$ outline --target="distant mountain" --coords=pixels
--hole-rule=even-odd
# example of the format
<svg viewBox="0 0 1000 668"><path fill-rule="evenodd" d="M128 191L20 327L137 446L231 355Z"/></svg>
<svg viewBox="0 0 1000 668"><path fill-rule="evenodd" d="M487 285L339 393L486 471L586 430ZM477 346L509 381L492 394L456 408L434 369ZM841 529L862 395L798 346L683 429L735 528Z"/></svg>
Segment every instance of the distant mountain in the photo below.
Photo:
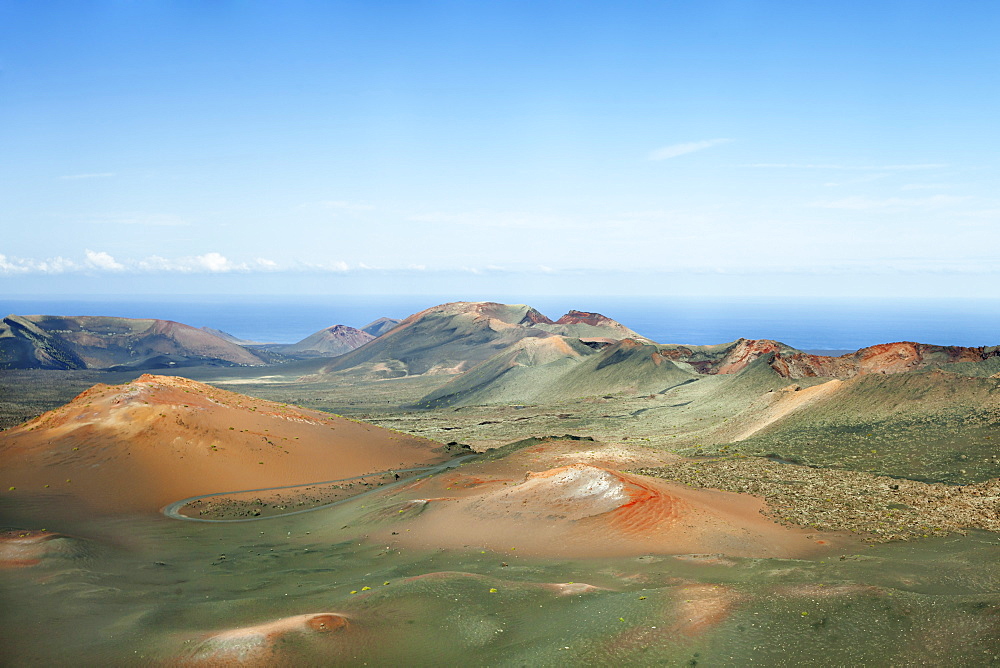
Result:
<svg viewBox="0 0 1000 668"><path fill-rule="evenodd" d="M691 370L685 370L658 353L658 346L625 338L598 351L577 339L565 337L552 337L541 339L526 339L446 384L418 402L421 407L495 404L542 403L618 393L641 394L656 393L689 381L699 375Z"/></svg>
<svg viewBox="0 0 1000 668"><path fill-rule="evenodd" d="M0 369L105 369L114 367L152 368L161 362L165 366L181 366L194 363L210 364L259 365L267 361L257 354L203 330L171 321L93 316L70 317L37 315L27 316L12 315L0 320Z"/></svg>
<svg viewBox="0 0 1000 668"><path fill-rule="evenodd" d="M315 353L332 356L341 355L355 349L376 338L374 334L344 325L335 325L317 332L294 344L281 348L283 353Z"/></svg>
<svg viewBox="0 0 1000 668"><path fill-rule="evenodd" d="M386 317L382 317L361 328L361 331L368 333L375 337L378 337L390 331L394 328L401 322L400 320Z"/></svg>
<svg viewBox="0 0 1000 668"><path fill-rule="evenodd" d="M712 346L691 346L673 345L659 346L659 354L703 374L727 374L738 373L762 356L775 372L784 378L797 379L816 377L846 379L871 373L894 374L929 368L944 368L956 364L975 364L1000 356L1000 346L973 348L957 346L943 346L906 342L880 344L836 357L806 353L776 341L766 340L740 339L734 342Z"/></svg>
<svg viewBox="0 0 1000 668"><path fill-rule="evenodd" d="M614 341L627 337L646 341L643 337L614 321L595 314L584 314L590 318L568 316L570 321L554 322L528 305L509 305L490 302L454 302L433 307L408 317L387 333L357 349L340 357L324 369L325 373L349 370L373 377L389 377L440 373L455 374L464 372L524 339L551 337L573 332L592 338Z"/></svg>
<svg viewBox="0 0 1000 668"><path fill-rule="evenodd" d="M657 353L663 357L701 374L731 374L741 371L762 356L781 352L796 353L796 349L776 341L763 339L759 340L745 339L741 338L733 342L715 345L696 346L678 345L659 345Z"/></svg>
<svg viewBox="0 0 1000 668"><path fill-rule="evenodd" d="M609 342L621 340L627 338L645 343L653 343L648 339L643 337L627 327L598 313L571 310L554 322L536 322L534 326L555 334L589 340L595 340Z"/></svg>
<svg viewBox="0 0 1000 668"><path fill-rule="evenodd" d="M884 344L839 357L809 355L776 341L741 339L734 342L712 346L660 345L626 338L604 347L594 348L592 340L564 337L551 337L520 340L417 401L418 407L531 403L535 404L620 393L637 394L657 393L705 375L740 376L726 391L751 396L787 385L787 379L818 378L846 379L869 374L896 374L928 368L953 368L956 373L983 376L994 374L1000 366L999 348L966 348L907 343ZM984 364L985 359L996 363Z"/></svg>
<svg viewBox="0 0 1000 668"><path fill-rule="evenodd" d="M957 346L942 346L909 342L899 342L875 345L838 357L831 357L784 351L777 355L771 366L782 375L789 378L828 377L844 379L872 373L893 374L928 368L939 368L945 365L982 362L1000 356L1000 346L974 348Z"/></svg>

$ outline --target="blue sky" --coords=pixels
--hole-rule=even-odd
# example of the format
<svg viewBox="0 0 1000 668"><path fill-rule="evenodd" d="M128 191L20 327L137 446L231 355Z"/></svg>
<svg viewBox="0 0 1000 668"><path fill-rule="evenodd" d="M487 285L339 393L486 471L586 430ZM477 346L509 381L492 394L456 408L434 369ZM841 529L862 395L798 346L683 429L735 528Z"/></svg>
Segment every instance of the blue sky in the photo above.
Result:
<svg viewBox="0 0 1000 668"><path fill-rule="evenodd" d="M495 293L851 296L994 296L1000 268L1000 174L998 5L993 3L895 2L790 3L784 2L62 2L0 2L0 291L12 295L99 293L425 293L487 298Z"/></svg>

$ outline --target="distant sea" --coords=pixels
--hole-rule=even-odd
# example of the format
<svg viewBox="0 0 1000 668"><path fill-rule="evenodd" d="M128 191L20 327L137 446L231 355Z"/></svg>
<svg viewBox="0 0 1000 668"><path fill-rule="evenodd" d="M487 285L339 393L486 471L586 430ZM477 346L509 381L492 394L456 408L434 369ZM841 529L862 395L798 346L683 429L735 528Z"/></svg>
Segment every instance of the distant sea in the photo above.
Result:
<svg viewBox="0 0 1000 668"><path fill-rule="evenodd" d="M731 299L715 297L609 297L563 296L515 297L493 296L476 298L511 303L528 303L553 319L572 309L601 312L659 343L716 344L743 338L771 338L803 350L851 350L879 343L908 340L931 344L977 346L1000 344L1000 300L940 299ZM168 319L194 326L219 329L241 338L259 342L292 343L335 323L361 327L382 316L400 318L455 298L427 296L298 296L283 298L269 295L258 299L246 296L96 297L0 297L1 314L93 315Z"/></svg>

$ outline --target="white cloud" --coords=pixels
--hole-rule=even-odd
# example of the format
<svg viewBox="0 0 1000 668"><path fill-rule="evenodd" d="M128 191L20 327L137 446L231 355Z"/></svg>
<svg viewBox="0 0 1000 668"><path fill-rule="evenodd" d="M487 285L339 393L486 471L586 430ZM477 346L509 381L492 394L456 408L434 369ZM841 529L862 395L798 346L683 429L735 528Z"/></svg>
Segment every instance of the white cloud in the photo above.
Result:
<svg viewBox="0 0 1000 668"><path fill-rule="evenodd" d="M142 271L152 272L171 271L173 267L171 261L160 256L153 255L141 260L136 263L136 267Z"/></svg>
<svg viewBox="0 0 1000 668"><path fill-rule="evenodd" d="M36 259L13 257L0 254L0 274L7 275L30 274L59 274L79 270L81 266L71 260L60 256L40 260Z"/></svg>
<svg viewBox="0 0 1000 668"><path fill-rule="evenodd" d="M595 273L631 275L654 274L666 276L749 275L763 274L774 275L909 275L926 274L997 275L1000 271L996 258L989 256L988 242L979 256L943 251L936 255L926 245L906 247L898 257L870 258L862 251L847 249L822 261L811 260L789 261L787 257L757 256L749 261L744 257L687 258L667 265L637 261L627 268L613 263L599 267L594 264L548 264L533 262L504 267L491 264L448 265L432 264L395 264L376 267L363 263L336 261L314 264L305 262L281 263L265 258L256 258L245 262L235 261L216 251L193 256L170 258L156 255L137 260L115 258L105 252L87 251L82 259L76 260L59 256L43 259L16 257L0 254L0 276L17 281L32 275L100 275L179 274L197 276L239 273L247 275L277 272L310 272L318 275L335 274L367 280L377 275L391 275L419 282L421 276L450 276L461 283L463 276L491 277L519 276L550 280L560 276L591 276ZM984 224L985 238L990 239L994 225Z"/></svg>
<svg viewBox="0 0 1000 668"><path fill-rule="evenodd" d="M648 159L654 161L658 161L672 158L727 143L733 141L724 137L715 139L676 144L659 148L650 152Z"/></svg>
<svg viewBox="0 0 1000 668"><path fill-rule="evenodd" d="M62 273L76 270L80 267L75 262L69 259L59 256L45 260L39 264L39 268L46 273Z"/></svg>
<svg viewBox="0 0 1000 668"><path fill-rule="evenodd" d="M9 275L24 273L28 273L31 271L30 267L26 266L23 260L16 258L7 258L9 257L0 253L0 274Z"/></svg>
<svg viewBox="0 0 1000 668"><path fill-rule="evenodd" d="M240 268L232 263L225 257L219 253L215 252L211 252L203 255L194 257L193 260L194 264L214 273L232 271Z"/></svg>
<svg viewBox="0 0 1000 668"><path fill-rule="evenodd" d="M215 273L248 272L254 270L275 271L280 269L276 262L263 258L256 258L252 264L233 262L220 253L216 252L209 252L201 255L181 257L170 259L155 255L127 264L129 268L140 272L151 273Z"/></svg>
<svg viewBox="0 0 1000 668"><path fill-rule="evenodd" d="M125 266L118 262L108 253L103 251L97 252L87 249L85 251L86 263L95 269L110 271L120 271L125 269Z"/></svg>
<svg viewBox="0 0 1000 668"><path fill-rule="evenodd" d="M338 272L338 273L350 271L350 266L345 261L333 261L324 263L306 262L299 262L294 269L307 271L328 272Z"/></svg>

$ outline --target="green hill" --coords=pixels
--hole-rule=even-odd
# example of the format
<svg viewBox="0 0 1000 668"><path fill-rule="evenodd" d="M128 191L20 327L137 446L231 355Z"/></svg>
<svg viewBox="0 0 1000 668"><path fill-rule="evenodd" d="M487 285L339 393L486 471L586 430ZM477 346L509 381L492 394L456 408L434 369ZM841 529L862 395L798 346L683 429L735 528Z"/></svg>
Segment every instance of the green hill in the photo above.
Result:
<svg viewBox="0 0 1000 668"><path fill-rule="evenodd" d="M519 404L559 402L583 397L625 393L634 394L656 393L697 376L659 355L657 346L626 339L597 351L576 339L565 337L554 338L522 342L512 349L494 357L426 396L418 405L429 407L454 406L480 404Z"/></svg>
<svg viewBox="0 0 1000 668"><path fill-rule="evenodd" d="M727 446L726 450L758 455L775 455L785 460L826 467L845 468L924 480L958 483L976 482L1000 475L1000 383L999 379L964 376L939 370L888 375L872 374L842 382L833 380L829 392L770 423L744 439ZM726 440L721 432L713 440L715 445L697 448L704 453L718 452ZM772 402L790 401L795 398L772 392ZM760 402L748 411L764 411Z"/></svg>

